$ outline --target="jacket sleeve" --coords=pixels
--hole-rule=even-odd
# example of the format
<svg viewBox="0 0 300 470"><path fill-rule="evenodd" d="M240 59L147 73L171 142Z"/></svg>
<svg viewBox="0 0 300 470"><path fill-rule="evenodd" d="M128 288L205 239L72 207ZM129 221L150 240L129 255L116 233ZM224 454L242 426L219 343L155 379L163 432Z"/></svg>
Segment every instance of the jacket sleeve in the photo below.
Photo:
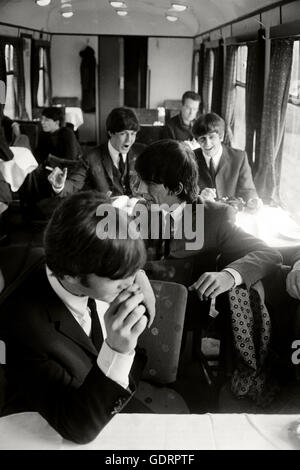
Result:
<svg viewBox="0 0 300 470"><path fill-rule="evenodd" d="M251 169L249 164L248 159L246 152L243 152L243 157L239 175L236 193L236 197L241 197L247 202L249 199L258 197L255 186L253 181Z"/></svg>

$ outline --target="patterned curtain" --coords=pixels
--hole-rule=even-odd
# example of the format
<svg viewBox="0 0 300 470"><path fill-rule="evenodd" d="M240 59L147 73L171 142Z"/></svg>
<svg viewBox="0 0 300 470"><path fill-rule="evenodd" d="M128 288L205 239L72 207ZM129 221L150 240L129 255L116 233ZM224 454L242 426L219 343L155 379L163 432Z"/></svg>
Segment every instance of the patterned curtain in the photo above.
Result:
<svg viewBox="0 0 300 470"><path fill-rule="evenodd" d="M221 114L222 96L223 83L224 67L224 41L220 39L218 47L214 49L214 62L213 85L211 110L211 111L216 113L220 115Z"/></svg>
<svg viewBox="0 0 300 470"><path fill-rule="evenodd" d="M206 49L205 54L204 64L203 81L202 91L203 103L203 113L207 113L210 112L211 108L212 81L213 80L214 54L211 49Z"/></svg>
<svg viewBox="0 0 300 470"><path fill-rule="evenodd" d="M261 133L261 141L258 166L257 172L254 179L257 190L261 198L268 203L272 201L279 202L279 183L281 167L282 152L285 124L285 120L289 91L292 64L293 44L293 40L273 40L271 47L271 58L268 84L263 109Z"/></svg>
<svg viewBox="0 0 300 470"><path fill-rule="evenodd" d="M237 57L238 45L227 46L226 53L226 64L224 76L222 99L221 116L224 118L226 127L225 130L224 143L231 146L233 135L234 116L235 98L236 93L235 91L236 75Z"/></svg>
<svg viewBox="0 0 300 470"><path fill-rule="evenodd" d="M259 30L259 34L258 41L248 45L246 81L246 144L245 149L247 153L250 165L254 174L256 173L258 164L261 135L261 128L263 104L264 92L264 73L265 51L265 43L263 37L263 30ZM255 149L254 146L254 136L255 138Z"/></svg>
<svg viewBox="0 0 300 470"><path fill-rule="evenodd" d="M15 115L20 119L29 119L26 111L25 102L25 79L24 74L23 51L23 40L19 39L14 45L14 55L13 57L15 74L14 72L14 84L16 100L15 101Z"/></svg>

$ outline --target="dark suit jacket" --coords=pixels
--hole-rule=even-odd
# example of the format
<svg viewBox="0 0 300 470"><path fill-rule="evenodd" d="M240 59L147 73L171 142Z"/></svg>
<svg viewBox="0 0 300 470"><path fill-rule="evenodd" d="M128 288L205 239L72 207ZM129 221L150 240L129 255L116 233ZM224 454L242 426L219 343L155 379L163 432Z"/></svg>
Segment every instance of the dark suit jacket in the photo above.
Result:
<svg viewBox="0 0 300 470"><path fill-rule="evenodd" d="M38 411L63 437L79 443L86 443L93 439L117 412L121 411L132 397L144 358L136 355L131 371L129 392L103 374L96 362L98 353L92 342L52 289L47 279L44 264L37 271L31 274L27 280L5 305L3 319L6 348L7 374L10 400L4 412L31 410Z"/></svg>
<svg viewBox="0 0 300 470"><path fill-rule="evenodd" d="M229 206L225 204L207 201L203 202L200 197L193 205L191 211L192 229L197 232L197 236L202 239L203 243L202 247L195 249L187 249L187 244L192 242L196 239L185 237L186 231L183 227L183 237L171 240L169 260L187 259L188 258L193 259L193 274L191 274L190 282L196 280L203 272L210 271L216 271L218 264L218 269L229 267L234 269L240 273L248 288L257 281L276 270L282 260L281 255L277 251L270 248L262 241L248 234L236 226L234 222L235 216L234 210ZM152 249L162 241L159 240L154 241L147 240L148 251ZM203 220L195 214L197 205L203 209Z"/></svg>
<svg viewBox="0 0 300 470"><path fill-rule="evenodd" d="M223 145L223 152L219 164L215 179L215 186L212 181L205 159L200 148L194 151L197 160L199 172L199 178L198 182L200 190L210 187L216 187L217 196L218 198L227 197L241 197L247 202L250 198L257 197L257 193L254 185L250 166L249 165L246 152L239 150L230 148Z"/></svg>
<svg viewBox="0 0 300 470"><path fill-rule="evenodd" d="M129 181L127 187L121 184L119 171L115 168L108 150L108 142L93 149L86 155L85 159L87 166L85 189L94 189L104 193L111 191L112 192L111 196L118 196L126 194L131 196L134 191L134 186L136 182L135 162L137 157L146 146L142 144L134 144L129 151L127 155L128 173Z"/></svg>
<svg viewBox="0 0 300 470"><path fill-rule="evenodd" d="M178 114L173 117L166 123L163 135L164 138L169 138L175 140L182 141L189 140L193 140L192 127L193 126L186 126L183 122L180 113Z"/></svg>

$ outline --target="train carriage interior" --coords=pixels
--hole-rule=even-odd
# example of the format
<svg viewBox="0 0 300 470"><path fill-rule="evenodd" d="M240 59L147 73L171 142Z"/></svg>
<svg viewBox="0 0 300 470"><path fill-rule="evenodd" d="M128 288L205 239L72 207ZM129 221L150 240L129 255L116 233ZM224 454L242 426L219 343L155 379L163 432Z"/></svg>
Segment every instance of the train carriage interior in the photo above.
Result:
<svg viewBox="0 0 300 470"><path fill-rule="evenodd" d="M131 109L138 122L138 129L129 126L137 158L166 138L184 142L197 161L201 172L200 157L208 165L203 172L213 180L214 201L234 212L235 226L281 256L281 264L273 274L269 272L261 279L264 309L247 326L235 327L234 297L221 295L212 301L200 302L189 288L204 271L221 271L226 264L226 252L207 260L207 265L216 269L204 269L198 256L165 255L154 259L152 250L147 248L148 259L144 267L155 294L157 311L153 326L141 337L140 345L150 358L135 396L153 412L163 414L245 413L279 415L300 413L300 276L295 275L291 287L290 274L300 270L300 0L181 0L177 2L166 0L0 0L0 311L0 375L0 428L2 419L1 406L9 378L6 374L10 355L5 353L5 311L30 277L44 262L44 230L53 212L64 198L59 180L68 197L74 192L78 195L86 189L99 190L100 183L91 187L91 160L103 146L113 147L115 134L122 134L125 129L111 130L107 119L113 109ZM239 171L250 176L255 202L245 197L243 192L227 193L218 189L218 167L212 174L206 156L208 135L212 142L216 134L222 148L240 150L227 155L245 155ZM121 189L115 193L113 185L103 189L107 196L126 198L126 211L136 193L129 194L122 175L120 150L119 168L115 163L110 171L120 173ZM264 351L267 343L276 357L278 383L268 382L269 369L264 369ZM197 133L195 124L204 117L216 115L224 124L223 133L212 127ZM186 138L171 137L168 133L176 118L190 135ZM243 362L243 348L253 344L256 356L249 370ZM192 119L184 117L188 100L198 104ZM198 176L198 197L204 197L208 188ZM49 139L54 132L64 134L63 144ZM232 290L239 286L229 268L227 272L234 280ZM244 343L235 328L243 330L246 338ZM246 176L240 176L238 184L246 186ZM225 175L233 182L235 169ZM182 98L187 89L192 93L191 98ZM59 122L54 130L46 127ZM249 286L249 304L253 300ZM127 170L130 179L134 169Z"/></svg>

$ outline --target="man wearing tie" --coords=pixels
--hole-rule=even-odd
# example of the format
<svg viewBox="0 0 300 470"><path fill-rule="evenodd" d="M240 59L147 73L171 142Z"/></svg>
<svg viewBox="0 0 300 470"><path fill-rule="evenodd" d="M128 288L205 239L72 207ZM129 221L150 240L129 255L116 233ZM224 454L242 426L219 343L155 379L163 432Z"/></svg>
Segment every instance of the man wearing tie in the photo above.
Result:
<svg viewBox="0 0 300 470"><path fill-rule="evenodd" d="M199 117L194 123L193 128L193 133L201 148L194 150L196 156L199 172L199 178L198 182L201 196L206 199L220 199L224 197L233 198L241 197L251 208L260 204L253 181L250 167L248 161L246 152L228 147L222 144L225 130L225 122L221 117L214 113L208 113Z"/></svg>
<svg viewBox="0 0 300 470"><path fill-rule="evenodd" d="M109 193L112 197L123 195L132 196L135 180L135 175L134 166L136 158L144 147L142 144L135 144L136 135L139 129L139 124L136 116L133 110L125 107L122 107L113 109L106 119L106 127L109 138L108 142L101 145L90 151L87 155L85 159L87 166L85 184L85 189L95 189L105 194Z"/></svg>
<svg viewBox="0 0 300 470"><path fill-rule="evenodd" d="M118 219L115 239L101 237L102 232L98 232L98 224L103 219L97 212L105 201L97 192L89 191L75 194L66 199L55 211L46 229L44 237L45 259L6 303L4 316L7 357L8 398L4 413L20 411L38 411L64 438L80 443L86 443L94 439L111 418L121 410L138 412L145 411L145 407L133 397L145 360L144 356L135 350L139 336L147 326L146 307L150 317L149 327L154 317L154 295L145 273L140 270L146 259L144 244L141 239L130 238L130 227L124 213L116 208ZM126 233L128 238L118 238L118 233Z"/></svg>

